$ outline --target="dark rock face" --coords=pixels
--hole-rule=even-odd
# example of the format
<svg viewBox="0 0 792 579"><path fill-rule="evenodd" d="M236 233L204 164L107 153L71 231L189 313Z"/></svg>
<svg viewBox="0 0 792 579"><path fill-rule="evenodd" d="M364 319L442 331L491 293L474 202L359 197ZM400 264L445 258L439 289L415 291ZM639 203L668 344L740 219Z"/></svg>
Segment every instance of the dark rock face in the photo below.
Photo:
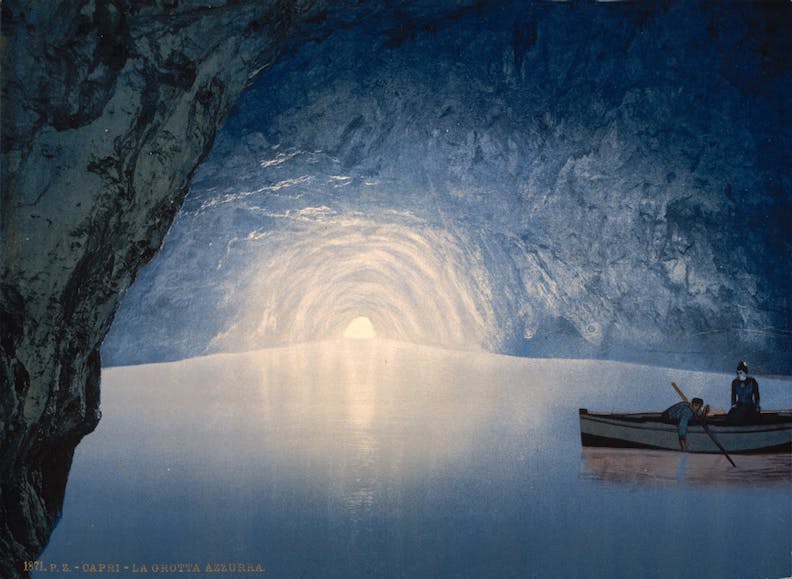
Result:
<svg viewBox="0 0 792 579"><path fill-rule="evenodd" d="M298 1L186 1L168 0L29 3L9 0L2 3L3 113L2 124L2 259L0 363L0 575L22 575L21 561L34 559L44 546L59 515L74 448L99 423L99 348L124 292L159 247L185 195L192 174L210 148L217 129L251 79L297 42L319 41L335 28L357 26L388 11L387 45L395 51L439 18L456 18L467 10L484 11L487 3L447 1L407 2L394 9L389 3ZM767 35L764 41L745 37L746 55L722 72L738 91L765 85L769 101L788 88L789 72L783 63L790 49L783 39L790 12L783 7L744 7L738 16ZM555 98L564 98L562 78L570 72L573 47L560 46L553 60L531 51L538 45L536 27L530 19L514 23L509 71L520 77L532 74L528 64L546 63L560 82ZM679 249L665 265L680 284L695 283L677 256L691 250L686 232L713 218L705 206L681 199L669 206L668 221L679 226ZM772 202L748 209L751 216L776 204L777 215L789 215L789 177L785 181L758 184ZM787 150L788 135L759 149L759 166L777 167ZM788 261L774 268L762 262L775 289L788 280ZM555 197L547 201L570 203L569 209L585 215L585 199ZM360 146L346 155L350 166L363 162ZM719 15L713 10L710 34L719 35ZM694 308L680 316L709 315ZM706 228L696 230L695 239L706 239ZM788 240L777 253L789 257ZM569 174L586 171L586 166L570 167ZM781 216L773 227L789 229Z"/></svg>
<svg viewBox="0 0 792 579"><path fill-rule="evenodd" d="M33 559L42 549L59 514L73 450L81 437L95 428L99 418L99 347L119 300L140 267L155 254L183 198L190 176L209 148L218 125L252 76L276 57L299 27L310 21L317 30L323 21L322 2L130 2L120 1L27 3L14 1L2 3L3 96L2 233L3 274L0 307L3 320L0 407L0 575L20 575L20 561Z"/></svg>

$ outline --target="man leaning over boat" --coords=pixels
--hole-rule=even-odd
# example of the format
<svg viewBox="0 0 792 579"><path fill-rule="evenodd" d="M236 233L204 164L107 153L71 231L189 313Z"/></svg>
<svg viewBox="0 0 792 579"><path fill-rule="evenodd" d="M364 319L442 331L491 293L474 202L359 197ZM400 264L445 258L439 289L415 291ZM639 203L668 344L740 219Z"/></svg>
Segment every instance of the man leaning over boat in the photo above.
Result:
<svg viewBox="0 0 792 579"><path fill-rule="evenodd" d="M684 401L674 404L662 413L662 418L666 421L678 425L677 429L680 448L683 452L687 450L687 443L686 438L688 426L692 419L695 424L696 418L706 416L710 409L709 405L704 406L702 398L693 398L690 402Z"/></svg>

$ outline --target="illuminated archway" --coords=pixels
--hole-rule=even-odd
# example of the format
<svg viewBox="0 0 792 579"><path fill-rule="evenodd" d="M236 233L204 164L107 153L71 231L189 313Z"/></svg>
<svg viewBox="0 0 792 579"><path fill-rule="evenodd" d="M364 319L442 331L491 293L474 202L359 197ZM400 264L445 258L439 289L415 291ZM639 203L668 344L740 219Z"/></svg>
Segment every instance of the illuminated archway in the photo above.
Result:
<svg viewBox="0 0 792 579"><path fill-rule="evenodd" d="M353 319L346 328L342 336L347 339L354 339L359 340L372 339L376 337L376 332L369 318L365 316L360 316Z"/></svg>

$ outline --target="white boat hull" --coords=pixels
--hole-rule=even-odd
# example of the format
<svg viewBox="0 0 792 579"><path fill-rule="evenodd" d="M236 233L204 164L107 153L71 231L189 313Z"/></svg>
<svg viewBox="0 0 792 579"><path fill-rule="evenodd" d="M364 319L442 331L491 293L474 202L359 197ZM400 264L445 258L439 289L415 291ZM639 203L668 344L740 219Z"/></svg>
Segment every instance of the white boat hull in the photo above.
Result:
<svg viewBox="0 0 792 579"><path fill-rule="evenodd" d="M763 415L761 423L744 425L727 425L723 417L708 419L707 425L710 435L701 424L690 424L686 436L688 452L701 453L722 453L713 440L713 436L728 453L775 453L792 451L792 411L779 411ZM680 450L676 425L665 422L658 413L613 414L591 413L584 409L580 409L580 420L581 442L583 446L599 446L619 448L646 448L672 450Z"/></svg>

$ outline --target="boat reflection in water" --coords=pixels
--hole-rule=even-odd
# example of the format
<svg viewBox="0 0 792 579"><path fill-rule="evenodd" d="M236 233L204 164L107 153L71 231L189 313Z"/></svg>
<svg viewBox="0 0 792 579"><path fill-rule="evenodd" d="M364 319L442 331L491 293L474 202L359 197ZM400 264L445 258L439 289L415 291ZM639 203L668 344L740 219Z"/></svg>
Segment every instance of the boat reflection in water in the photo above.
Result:
<svg viewBox="0 0 792 579"><path fill-rule="evenodd" d="M722 454L694 454L654 450L587 447L582 449L582 475L586 478L624 484L658 486L686 485L691 487L710 488L724 487L737 488L792 488L792 453L756 455L737 455L731 456L737 466L733 467Z"/></svg>

